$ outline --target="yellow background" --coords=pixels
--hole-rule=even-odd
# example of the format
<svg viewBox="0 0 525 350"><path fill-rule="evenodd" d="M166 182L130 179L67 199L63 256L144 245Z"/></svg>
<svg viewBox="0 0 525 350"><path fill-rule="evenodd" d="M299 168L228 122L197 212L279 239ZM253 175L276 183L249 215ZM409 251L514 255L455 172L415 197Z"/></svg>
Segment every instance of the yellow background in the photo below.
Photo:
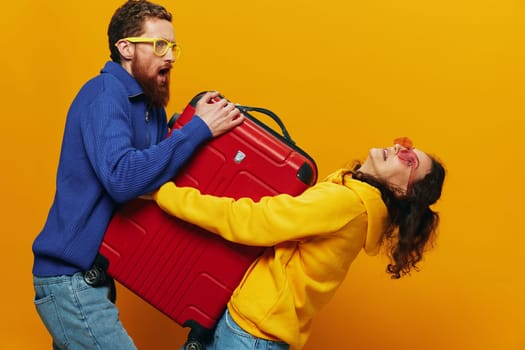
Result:
<svg viewBox="0 0 525 350"><path fill-rule="evenodd" d="M427 255L420 272L400 281L391 281L384 272L385 259L360 255L335 298L316 320L307 349L496 349L525 350L525 243L523 222L525 49L524 0L450 0L432 1L342 0L194 1L164 1L174 15L175 33L184 51L173 72L172 97L167 113L178 112L197 91L216 89L235 102L270 108L282 117L295 140L317 160L321 176L357 158L362 158L370 147L388 145L395 136L410 135L418 147L440 156L449 170L444 196L436 208L443 215L437 247ZM105 32L111 15L123 0L73 1L40 1L20 0L3 3L0 15L2 79L0 125L2 254L0 337L3 349L50 349L51 342L32 305L31 243L43 224L54 193L54 181L66 111L81 85L101 68L109 56ZM141 349L174 349L184 341L185 331L121 287L118 302L124 324Z"/></svg>

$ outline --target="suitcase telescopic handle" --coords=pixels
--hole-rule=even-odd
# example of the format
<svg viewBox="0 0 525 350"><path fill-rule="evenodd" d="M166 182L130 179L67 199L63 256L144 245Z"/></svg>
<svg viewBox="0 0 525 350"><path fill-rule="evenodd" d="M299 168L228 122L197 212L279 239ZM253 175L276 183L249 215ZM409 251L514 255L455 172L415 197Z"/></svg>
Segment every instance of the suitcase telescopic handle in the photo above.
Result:
<svg viewBox="0 0 525 350"><path fill-rule="evenodd" d="M278 116L272 111L265 108L239 105L237 104L237 108L244 114L254 119L256 119L248 113L253 111L267 115L275 121L281 129L282 134L290 144L295 144L288 132L284 124Z"/></svg>

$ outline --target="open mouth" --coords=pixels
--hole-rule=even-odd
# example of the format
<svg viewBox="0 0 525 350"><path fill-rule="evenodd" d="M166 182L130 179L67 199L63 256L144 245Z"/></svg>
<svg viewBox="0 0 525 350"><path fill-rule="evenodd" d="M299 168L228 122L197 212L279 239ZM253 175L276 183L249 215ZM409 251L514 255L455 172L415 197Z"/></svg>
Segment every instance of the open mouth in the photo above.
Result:
<svg viewBox="0 0 525 350"><path fill-rule="evenodd" d="M159 74L161 77L165 77L165 76L169 75L170 71L170 68L162 68L164 69L160 69Z"/></svg>
<svg viewBox="0 0 525 350"><path fill-rule="evenodd" d="M170 73L171 69L170 67L166 67L159 70L158 75L159 83L162 85L168 84L170 79Z"/></svg>

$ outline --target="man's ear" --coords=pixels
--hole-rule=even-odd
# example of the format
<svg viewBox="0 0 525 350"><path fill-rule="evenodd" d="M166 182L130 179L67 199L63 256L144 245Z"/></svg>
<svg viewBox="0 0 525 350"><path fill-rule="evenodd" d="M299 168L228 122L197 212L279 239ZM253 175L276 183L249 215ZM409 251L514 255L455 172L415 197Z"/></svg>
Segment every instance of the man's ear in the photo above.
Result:
<svg viewBox="0 0 525 350"><path fill-rule="evenodd" d="M130 60L133 58L135 50L135 45L126 40L119 40L116 44L117 47L122 58L126 60Z"/></svg>

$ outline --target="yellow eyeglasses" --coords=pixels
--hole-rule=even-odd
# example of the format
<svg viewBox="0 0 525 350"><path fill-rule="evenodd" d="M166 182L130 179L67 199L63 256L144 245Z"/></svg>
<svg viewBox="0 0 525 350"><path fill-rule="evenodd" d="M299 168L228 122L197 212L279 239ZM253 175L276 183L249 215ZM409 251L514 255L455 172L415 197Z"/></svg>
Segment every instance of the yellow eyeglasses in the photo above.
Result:
<svg viewBox="0 0 525 350"><path fill-rule="evenodd" d="M162 38L133 37L129 37L121 39L134 43L153 43L153 51L155 55L160 56L164 56L168 51L171 48L173 52L175 61L179 58L181 52L181 48L176 42L172 42Z"/></svg>

